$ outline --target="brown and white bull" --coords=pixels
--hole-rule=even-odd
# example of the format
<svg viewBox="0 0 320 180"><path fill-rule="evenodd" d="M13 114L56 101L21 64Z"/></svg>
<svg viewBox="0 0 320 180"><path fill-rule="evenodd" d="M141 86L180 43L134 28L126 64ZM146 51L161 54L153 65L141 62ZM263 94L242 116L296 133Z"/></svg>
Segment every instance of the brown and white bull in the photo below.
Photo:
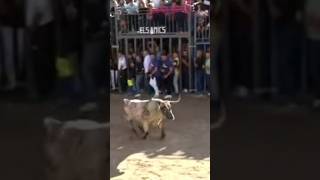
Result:
<svg viewBox="0 0 320 180"><path fill-rule="evenodd" d="M130 100L128 99L124 99L124 110L126 114L124 119L128 120L134 133L138 135L138 134L135 128L135 124L138 126L139 130L143 132L144 134L141 139L146 139L149 133L149 129L152 127L158 127L161 131L161 140L166 136L164 128L165 128L165 120L175 120L175 117L172 111L172 104L180 102L182 96L179 96L178 100L174 101L158 99L159 98L153 98L150 100L144 100L134 99Z"/></svg>

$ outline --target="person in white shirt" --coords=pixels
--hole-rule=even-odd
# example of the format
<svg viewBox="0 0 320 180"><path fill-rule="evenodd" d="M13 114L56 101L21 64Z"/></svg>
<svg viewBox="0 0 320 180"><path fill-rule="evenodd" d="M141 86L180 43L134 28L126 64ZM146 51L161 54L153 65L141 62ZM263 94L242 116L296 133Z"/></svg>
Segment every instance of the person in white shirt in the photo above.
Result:
<svg viewBox="0 0 320 180"><path fill-rule="evenodd" d="M127 61L125 55L120 51L119 50L118 57L118 68L120 83L120 91L122 92L126 92L127 90Z"/></svg>

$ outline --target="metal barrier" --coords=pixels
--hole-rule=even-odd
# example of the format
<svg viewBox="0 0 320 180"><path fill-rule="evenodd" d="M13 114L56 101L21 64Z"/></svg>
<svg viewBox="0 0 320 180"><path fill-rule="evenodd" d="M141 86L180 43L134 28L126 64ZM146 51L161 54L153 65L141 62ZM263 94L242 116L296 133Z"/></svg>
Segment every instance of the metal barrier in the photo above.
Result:
<svg viewBox="0 0 320 180"><path fill-rule="evenodd" d="M196 89L196 75L194 67L195 56L194 55L196 50L201 46L205 51L210 45L210 16L196 16L196 13L191 11L191 6L177 6L175 7L168 7L142 11L140 10L138 14L126 14L122 9L116 9L112 20L114 25L112 30L113 48L117 50L121 49L127 55L131 49L133 52L142 51L150 48L154 49L154 44L149 45L149 42L157 41L157 45L161 49L166 48L170 54L175 51L179 51L179 58L181 62L181 53L186 50L188 54L189 66L187 75L188 77L188 90L191 91ZM181 75L179 81L180 91L183 88ZM187 41L186 46L184 49L181 41Z"/></svg>
<svg viewBox="0 0 320 180"><path fill-rule="evenodd" d="M177 6L173 7L164 7L155 9L145 10L136 14L128 14L118 10L115 12L115 16L116 20L115 23L117 27L117 32L118 36L124 36L141 34L144 35L169 34L180 33L188 33L189 29L188 24L192 23L191 22L191 8L188 6Z"/></svg>

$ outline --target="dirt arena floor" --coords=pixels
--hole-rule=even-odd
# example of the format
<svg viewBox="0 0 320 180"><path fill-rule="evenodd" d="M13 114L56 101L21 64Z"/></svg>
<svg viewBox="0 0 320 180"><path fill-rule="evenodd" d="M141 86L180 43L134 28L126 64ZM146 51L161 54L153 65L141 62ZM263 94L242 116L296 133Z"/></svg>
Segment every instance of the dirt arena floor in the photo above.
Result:
<svg viewBox="0 0 320 180"><path fill-rule="evenodd" d="M110 151L110 174L112 180L129 180L150 179L154 180L167 179L210 179L210 103L207 97L200 98L189 96L182 96L181 102L172 107L177 120L167 122L166 134L168 134L164 140L159 140L160 132L155 129L151 133L146 140L142 140L135 136L130 129L128 124L123 117L124 112L122 108L122 102L123 96L119 95L111 95L110 98Z"/></svg>

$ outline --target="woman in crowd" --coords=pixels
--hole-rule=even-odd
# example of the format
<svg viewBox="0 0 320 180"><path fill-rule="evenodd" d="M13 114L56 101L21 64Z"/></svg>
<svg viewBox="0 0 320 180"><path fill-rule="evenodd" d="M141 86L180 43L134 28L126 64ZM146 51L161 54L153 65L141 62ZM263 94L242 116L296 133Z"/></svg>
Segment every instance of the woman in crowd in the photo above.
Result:
<svg viewBox="0 0 320 180"><path fill-rule="evenodd" d="M210 51L207 51L206 53L205 68L206 84L206 89L209 96L210 96L211 88L210 84L211 86L210 78L211 80L210 75Z"/></svg>
<svg viewBox="0 0 320 180"><path fill-rule="evenodd" d="M189 86L189 66L190 68L189 63L188 53L185 49L185 51L183 51L181 58L181 63L182 61L181 65L182 75L182 87L184 92L188 92Z"/></svg>
<svg viewBox="0 0 320 180"><path fill-rule="evenodd" d="M204 78L205 70L204 72L205 63L205 59L206 59L204 54L202 50L198 50L197 53L196 61L195 62L196 78L197 93L200 95L203 95L204 87Z"/></svg>
<svg viewBox="0 0 320 180"><path fill-rule="evenodd" d="M172 98L171 92L172 90L173 79L174 73L174 68L172 59L169 58L167 52L164 50L162 53L161 58L160 65L159 63L161 82L162 82L161 85L165 91L166 94L164 98L167 99Z"/></svg>

